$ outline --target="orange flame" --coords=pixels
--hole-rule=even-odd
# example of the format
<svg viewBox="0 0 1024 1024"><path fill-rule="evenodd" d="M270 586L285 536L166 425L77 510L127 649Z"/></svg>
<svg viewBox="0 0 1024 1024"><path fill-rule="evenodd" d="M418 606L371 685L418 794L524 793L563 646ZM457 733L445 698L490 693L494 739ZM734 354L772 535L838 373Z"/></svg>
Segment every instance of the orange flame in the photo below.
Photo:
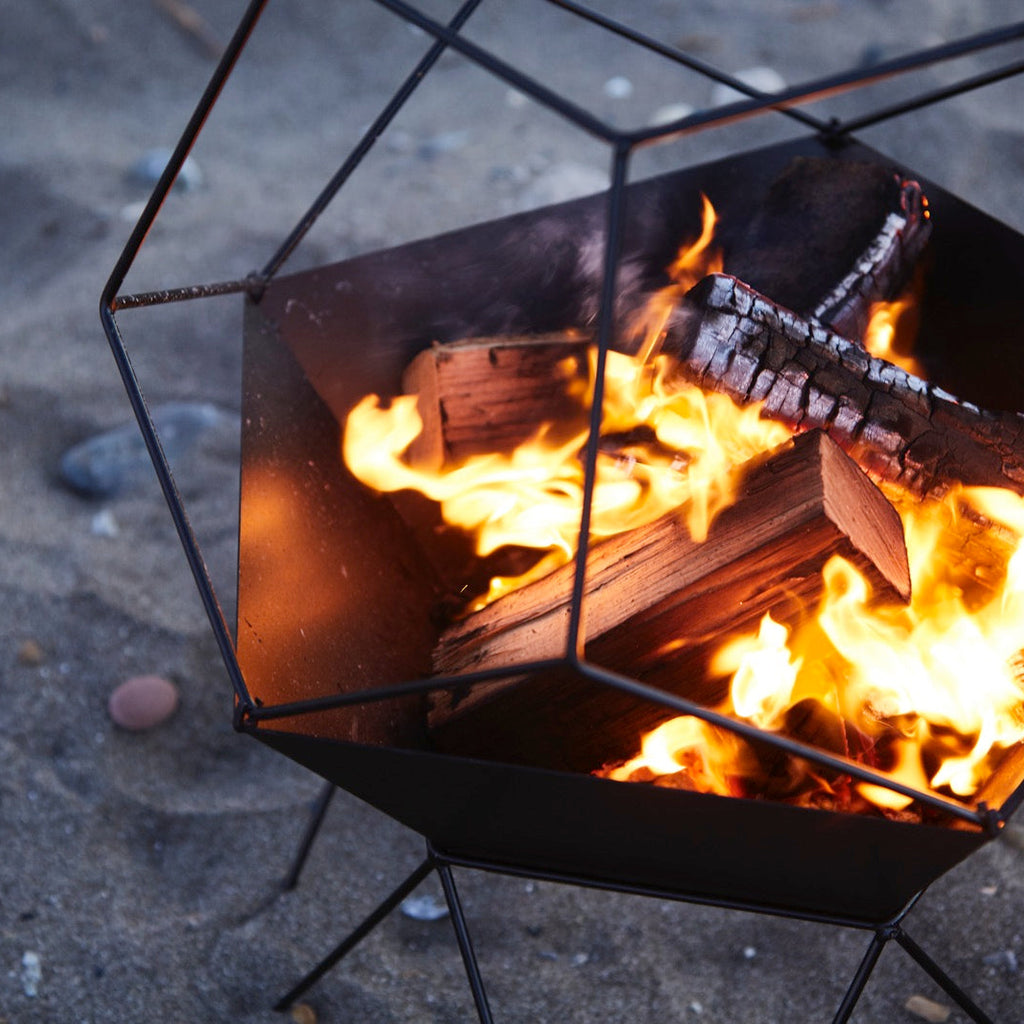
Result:
<svg viewBox="0 0 1024 1024"><path fill-rule="evenodd" d="M638 355L641 362L646 362L654 356L662 342L667 321L686 293L700 280L709 274L721 272L723 265L721 253L710 248L718 219L714 208L707 196L701 193L702 209L702 231L695 241L683 245L667 272L671 283L653 294L633 324L631 335L643 339Z"/></svg>
<svg viewBox="0 0 1024 1024"><path fill-rule="evenodd" d="M1024 600L1024 501L1008 491L975 488L955 490L942 502L918 502L895 490L888 495L903 516L914 595L909 607L881 604L854 566L837 556L825 566L820 607L798 622L778 623L766 615L756 635L729 637L713 660L712 673L731 677L728 696L716 710L764 729L802 736L800 728L828 737L829 751L870 765L907 785L967 801L976 795L1004 751L1024 739L1024 668ZM726 398L673 381L671 358L660 351L667 321L691 286L721 264L712 247L715 212L705 197L700 237L683 247L668 272L671 283L656 293L632 327L640 345L637 356L607 353L601 439L591 510L592 538L598 540L642 525L677 508L696 539L704 539L714 516L733 499L734 468L783 442L790 432L759 417L759 407L740 408ZM580 430L565 440L565 425L541 424L532 438L512 451L494 452L428 470L411 462L406 452L422 428L415 395L395 398L387 405L369 394L349 414L343 438L344 461L359 480L380 492L415 489L439 503L444 520L470 533L480 557L510 545L537 550L537 564L519 577L496 577L474 610L570 561L577 548L583 495L587 413L593 400L598 353L591 349L585 373L567 360L562 387L578 406ZM684 715L645 735L637 758L599 773L620 780L644 780L726 795L762 793L767 774L797 803L825 800L901 813L910 800L883 787L823 777L802 763L765 773L764 754L730 732ZM872 353L919 374L898 335L912 318L907 300L874 308L865 343ZM615 440L629 434L650 438L624 447Z"/></svg>
<svg viewBox="0 0 1024 1024"><path fill-rule="evenodd" d="M537 549L546 556L522 576L494 578L489 593L473 606L478 608L571 560L576 552L584 486L584 467L580 454L588 436L585 429L558 446L548 442L548 424L511 453L487 453L438 470L414 467L403 456L423 427L414 396L399 396L384 408L376 395L368 395L353 408L346 422L342 448L346 465L359 481L383 493L412 488L439 503L443 519L473 535L477 554L483 557L506 545ZM759 419L759 406L741 408L726 397L671 383L671 361L662 354L650 366L622 353L609 352L606 363L602 436L617 435L647 427L657 442L640 446L640 457L600 455L592 503L591 535L596 541L644 525L670 510L680 509L694 538L703 539L714 516L733 500L734 467L788 439L785 427ZM592 400L597 350L590 350L588 379L565 385L585 412Z"/></svg>
<svg viewBox="0 0 1024 1024"><path fill-rule="evenodd" d="M925 373L919 362L907 353L908 347L907 338L915 333L911 328L917 299L910 293L895 301L874 303L869 310L869 320L864 337L864 346L871 355L897 365L912 375L923 377Z"/></svg>
<svg viewBox="0 0 1024 1024"><path fill-rule="evenodd" d="M788 439L789 433L782 425L759 419L760 406L739 407L731 399L673 381L670 357L651 354L673 307L693 283L718 263L709 248L716 218L705 196L702 235L682 250L670 270L673 282L654 297L660 312L645 325L647 340L638 356L612 351L606 357L601 437L646 430L655 441L631 446L618 457L603 451L599 459L591 509L591 535L596 541L644 525L671 510L680 509L694 538L703 539L714 516L733 501L734 467ZM477 554L483 557L507 545L544 551L542 559L521 576L494 578L488 593L472 606L474 610L571 560L577 548L584 484L584 466L580 454L589 436L586 428L557 445L548 441L551 424L542 424L532 438L512 451L472 456L456 465L428 469L411 464L404 454L423 428L415 396L397 396L386 408L376 395L368 395L353 408L346 421L343 442L344 461L357 480L381 492L414 489L439 503L443 519L473 535ZM564 389L578 404L582 424L592 403L597 365L597 349L590 348L586 376L574 376L572 361L564 363Z"/></svg>
<svg viewBox="0 0 1024 1024"><path fill-rule="evenodd" d="M939 501L917 502L892 494L904 521L914 594L909 606L878 604L865 578L847 560L834 556L823 570L824 591L816 614L789 631L766 616L757 635L729 639L714 661L713 671L731 675L729 697L718 710L770 731L786 730L787 711L810 698L843 728L866 740L867 762L905 785L967 800L976 794L1003 754L1024 739L1024 680L1016 669L1024 641L1024 499L998 488L962 488ZM647 756L655 741L645 737L639 757L601 774L627 780L689 771L699 758L700 787L716 779L709 791L729 795L745 779L733 752L714 740L715 731L702 724L692 726L692 747L676 746L672 762ZM857 784L860 796L883 809L901 811L911 800L877 785ZM747 756L745 786L755 789L761 766ZM655 733L677 736L685 733L668 722ZM971 552L970 573L964 571L964 552Z"/></svg>

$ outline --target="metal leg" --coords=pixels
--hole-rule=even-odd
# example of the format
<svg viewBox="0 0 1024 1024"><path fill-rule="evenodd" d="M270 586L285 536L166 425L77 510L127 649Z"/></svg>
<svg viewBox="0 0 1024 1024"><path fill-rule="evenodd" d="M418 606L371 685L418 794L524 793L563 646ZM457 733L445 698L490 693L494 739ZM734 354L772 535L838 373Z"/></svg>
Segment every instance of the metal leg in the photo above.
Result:
<svg viewBox="0 0 1024 1024"><path fill-rule="evenodd" d="M894 937L907 952L958 1005L978 1024L994 1024L991 1018L984 1013L956 983L931 958L914 940L900 928Z"/></svg>
<svg viewBox="0 0 1024 1024"><path fill-rule="evenodd" d="M885 946L892 937L891 928L878 929L873 936L866 952L860 963L841 1004L833 1020L833 1024L844 1024L848 1021Z"/></svg>
<svg viewBox="0 0 1024 1024"><path fill-rule="evenodd" d="M297 884L313 843L322 824L328 808L337 787L329 782L324 785L315 803L305 832L290 869L282 884L283 891L291 891Z"/></svg>
<svg viewBox="0 0 1024 1024"><path fill-rule="evenodd" d="M493 1018L452 871L452 864L501 872L492 865L458 858L451 860L436 851L428 841L426 859L326 957L297 983L273 1008L278 1011L286 1010L364 938L434 870L439 875L480 1024L493 1024ZM838 927L871 928L873 935L831 1024L847 1024L886 945L894 939L976 1024L995 1024L902 928L902 922L920 897L920 892L896 917L881 925L868 926L844 919L829 919L825 921ZM333 790L332 785L320 797L291 877L296 876L319 826ZM588 884L581 880L527 873L526 877L542 877L568 884ZM680 899L677 894L648 892L644 894ZM795 914L790 916L805 920L823 920L819 918ZM752 906L739 909L763 912Z"/></svg>
<svg viewBox="0 0 1024 1024"><path fill-rule="evenodd" d="M475 956L460 900L455 885L450 865L432 853L435 860L435 867L440 877L455 932L456 938L466 971L477 1012L481 1024L494 1024L489 1006L483 982Z"/></svg>
<svg viewBox="0 0 1024 1024"><path fill-rule="evenodd" d="M363 939L408 895L412 892L435 867L433 860L428 857L369 915L329 954L297 983L273 1008L279 1012L287 1009Z"/></svg>

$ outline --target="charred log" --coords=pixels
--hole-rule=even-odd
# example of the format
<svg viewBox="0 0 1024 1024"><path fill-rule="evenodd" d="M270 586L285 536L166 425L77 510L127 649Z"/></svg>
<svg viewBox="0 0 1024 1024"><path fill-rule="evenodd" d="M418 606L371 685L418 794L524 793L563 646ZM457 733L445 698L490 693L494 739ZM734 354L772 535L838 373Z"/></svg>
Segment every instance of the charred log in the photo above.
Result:
<svg viewBox="0 0 1024 1024"><path fill-rule="evenodd" d="M931 232L927 201L918 183L880 165L829 159L796 158L775 181L745 232L729 244L724 269L781 305L853 339L862 339L871 307L877 301L894 299L907 283Z"/></svg>
<svg viewBox="0 0 1024 1024"><path fill-rule="evenodd" d="M764 401L763 415L783 422L795 430L824 429L874 478L901 485L916 494L940 493L953 483L1007 487L1024 494L1024 416L1012 412L990 413L869 354L856 344L779 306L736 279L725 275L711 275L689 292L668 333L663 349L677 360L679 376L708 390L722 391L740 403Z"/></svg>

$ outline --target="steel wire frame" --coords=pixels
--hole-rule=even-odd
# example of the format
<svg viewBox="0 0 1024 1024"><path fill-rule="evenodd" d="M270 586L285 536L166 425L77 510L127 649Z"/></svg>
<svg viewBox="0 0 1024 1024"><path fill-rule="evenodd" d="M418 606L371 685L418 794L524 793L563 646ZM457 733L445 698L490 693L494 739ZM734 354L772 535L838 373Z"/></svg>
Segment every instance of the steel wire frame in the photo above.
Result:
<svg viewBox="0 0 1024 1024"><path fill-rule="evenodd" d="M612 319L630 157L637 148L775 112L814 129L827 142L839 145L860 129L1023 72L1022 59L846 121L822 121L800 109L802 105L920 69L1024 39L1024 21L878 63L870 67L827 76L771 94L763 93L706 63L571 0L544 0L547 4L569 12L659 56L733 88L747 97L711 110L702 110L664 125L621 132L459 33L483 0L466 0L446 26L402 0L370 0L432 36L433 43L265 266L244 278L123 295L119 291L183 166L269 1L251 0L108 279L100 299L100 318L236 696L234 726L253 734L262 722L441 689L467 689L500 675L568 665L590 680L722 727L742 737L766 743L787 754L900 793L995 836L1024 799L1024 782L996 809L981 803L976 809L912 788L856 763L749 725L585 661L582 623L592 495L595 481L606 357L611 345ZM268 706L253 699L243 677L228 624L133 367L116 316L118 311L231 294L246 294L255 302L444 52L450 48L608 145L612 153L603 275L597 329L598 358L587 448L579 540L565 656L551 661L537 661L466 675L416 680L345 694ZM895 937L978 1022L988 1020L893 920L879 925L868 953L847 997L850 1012L884 943ZM287 881L294 886L328 804L331 793L324 790ZM458 937L482 1022L490 1020L489 1012L466 935ZM449 866L457 861L431 851L427 861L439 871L450 906L457 901ZM788 917L782 908L736 907ZM588 881L562 876L555 880L586 885ZM482 869L509 870L476 863Z"/></svg>
<svg viewBox="0 0 1024 1024"><path fill-rule="evenodd" d="M439 876L480 1024L492 1024L493 1018L469 930L462 901L454 884L453 867L533 880L684 903L871 932L872 936L836 1011L831 1024L847 1024L885 947L894 940L976 1024L995 1024L974 1001L904 930L903 922L925 892L916 893L898 913L885 921L875 922L738 901L687 895L650 887L615 882L595 881L564 873L516 868L443 852L427 840L425 859L386 897L350 933L290 989L273 1007L280 1012L290 1008L409 896L433 870Z"/></svg>

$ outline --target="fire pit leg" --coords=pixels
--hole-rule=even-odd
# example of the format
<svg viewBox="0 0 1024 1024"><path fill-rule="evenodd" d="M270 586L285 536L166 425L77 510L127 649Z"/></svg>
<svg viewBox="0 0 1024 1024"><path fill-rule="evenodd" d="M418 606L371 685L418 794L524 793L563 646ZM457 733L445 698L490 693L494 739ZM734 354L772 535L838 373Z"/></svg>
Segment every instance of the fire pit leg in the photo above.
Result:
<svg viewBox="0 0 1024 1024"><path fill-rule="evenodd" d="M273 1008L278 1012L286 1010L361 941L408 895L436 868L432 858L428 857L413 872L326 957L301 979Z"/></svg>
<svg viewBox="0 0 1024 1024"><path fill-rule="evenodd" d="M995 1024L950 977L903 929L901 923L918 898L915 898L897 917L876 929L840 1006L833 1020L833 1024L846 1024L852 1013L881 954L888 942L895 940L958 1005L977 1024Z"/></svg>
<svg viewBox="0 0 1024 1024"><path fill-rule="evenodd" d="M860 963L841 1004L833 1020L833 1024L844 1024L848 1021L885 946L892 936L887 933L889 929L879 929L873 936L866 952Z"/></svg>
<svg viewBox="0 0 1024 1024"><path fill-rule="evenodd" d="M901 928L897 928L894 938L901 946L964 1011L976 1024L994 1024L991 1018L982 1011L973 1001L925 951L907 934Z"/></svg>
<svg viewBox="0 0 1024 1024"><path fill-rule="evenodd" d="M482 979L472 945L461 902L456 889L450 865L431 850L431 855L435 861L435 866L440 878L461 954L481 1024L494 1024Z"/></svg>
<svg viewBox="0 0 1024 1024"><path fill-rule="evenodd" d="M334 783L328 782L323 787L314 805L304 834L289 871L282 884L283 891L291 891L296 887L310 850L322 824L332 798L337 788Z"/></svg>

